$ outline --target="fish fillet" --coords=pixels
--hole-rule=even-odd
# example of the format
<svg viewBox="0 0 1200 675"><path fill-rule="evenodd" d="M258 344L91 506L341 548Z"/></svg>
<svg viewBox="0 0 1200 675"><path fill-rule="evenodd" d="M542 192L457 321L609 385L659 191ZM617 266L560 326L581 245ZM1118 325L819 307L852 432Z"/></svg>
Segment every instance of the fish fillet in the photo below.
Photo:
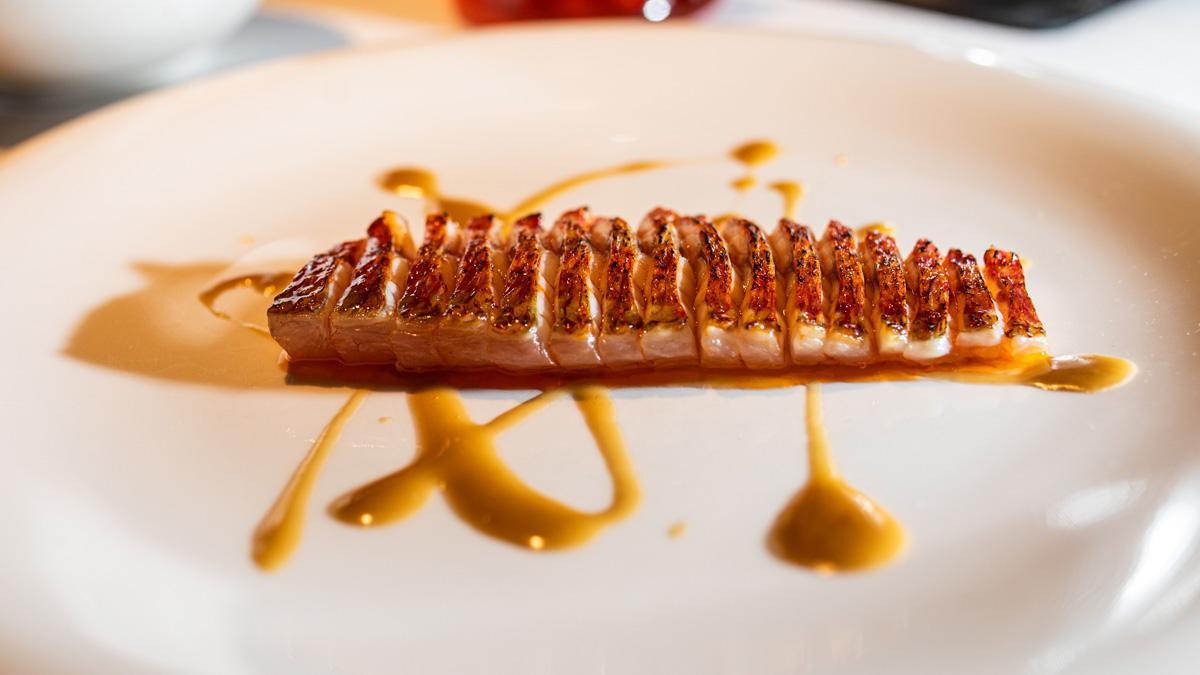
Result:
<svg viewBox="0 0 1200 675"><path fill-rule="evenodd" d="M896 360L918 364L1009 358L1046 351L1046 332L1030 296L1020 258L1010 251L988 248L981 267L973 255L953 247L943 256L932 240L919 239L905 260L891 233L871 228L860 235L832 220L818 241L810 228L784 218L768 237L753 221L725 218L718 227L709 218L656 208L644 217L636 231L621 217L597 217L582 207L565 212L545 231L540 214L529 214L508 225L492 215L473 218L461 228L444 213L427 216L423 244L416 249L404 223L387 211L369 225L366 238L343 243L315 256L301 268L268 309L269 330L293 361L334 360L349 364L393 363L402 372L482 369L524 372L662 368L695 365L705 368L770 370L821 364L854 366Z"/></svg>

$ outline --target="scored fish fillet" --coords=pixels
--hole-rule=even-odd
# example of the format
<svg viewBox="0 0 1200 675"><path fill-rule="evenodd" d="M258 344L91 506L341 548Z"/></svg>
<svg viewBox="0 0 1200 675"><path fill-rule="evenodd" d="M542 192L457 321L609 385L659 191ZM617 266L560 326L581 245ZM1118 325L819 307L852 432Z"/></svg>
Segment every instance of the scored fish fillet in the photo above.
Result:
<svg viewBox="0 0 1200 675"><path fill-rule="evenodd" d="M920 239L905 259L892 235L872 228L860 234L832 220L818 241L810 227L782 218L770 235L749 219L729 218L717 225L703 215L683 216L662 207L650 211L635 230L621 217L596 217L585 207L563 213L547 232L536 212L508 225L493 215L476 217L461 227L444 213L427 216L422 244L416 249L405 224L388 211L371 224L364 239L346 242L313 257L275 299L268 313L268 328L292 361L337 360L347 364L392 363L401 371L490 369L521 372L677 367L776 369L817 364L863 365L877 362L946 363L968 358L1009 358L1047 351L1046 333L1030 296L1020 258L1011 252L990 247L980 266L973 255L953 247L943 256L932 240Z"/></svg>

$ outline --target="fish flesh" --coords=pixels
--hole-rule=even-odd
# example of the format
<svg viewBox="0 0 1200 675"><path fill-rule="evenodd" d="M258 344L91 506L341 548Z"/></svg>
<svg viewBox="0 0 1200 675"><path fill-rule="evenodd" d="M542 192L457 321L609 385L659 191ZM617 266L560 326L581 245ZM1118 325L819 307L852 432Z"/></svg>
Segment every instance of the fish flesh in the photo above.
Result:
<svg viewBox="0 0 1200 675"><path fill-rule="evenodd" d="M990 247L979 264L973 255L953 247L943 256L932 240L919 239L905 259L891 233L870 228L860 234L833 220L818 239L812 228L785 218L770 233L750 220L734 216L717 223L702 215L685 215L660 207L647 214L635 229L622 218L595 216L586 207L566 211L547 230L536 212L507 224L495 215L477 216L461 226L444 213L429 214L419 248L402 220L388 211L371 223L364 239L345 242L313 257L274 300L267 317L270 331L292 361L333 360L349 364L392 364L401 371L484 370L524 372L686 367L769 370L818 364L861 365L892 360L920 365L972 358L996 359L1047 352L1046 332L1029 293L1021 260L1014 252Z"/></svg>

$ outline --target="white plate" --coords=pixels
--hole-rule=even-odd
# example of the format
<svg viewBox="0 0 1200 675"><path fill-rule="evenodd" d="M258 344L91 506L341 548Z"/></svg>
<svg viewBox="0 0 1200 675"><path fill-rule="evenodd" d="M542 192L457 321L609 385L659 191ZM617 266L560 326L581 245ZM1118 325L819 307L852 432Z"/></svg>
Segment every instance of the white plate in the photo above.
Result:
<svg viewBox="0 0 1200 675"><path fill-rule="evenodd" d="M1106 94L1025 71L1022 75L889 45L619 25L497 31L404 49L362 52L283 63L140 99L90 117L21 148L0 163L3 287L9 299L0 508L3 661L7 672L851 673L1127 672L1136 662L1156 672L1189 672L1200 588L1197 375L1200 371L1200 159L1196 137ZM302 235L322 244L357 234L377 209L404 205L373 185L378 172L400 163L436 168L447 191L506 205L565 174L641 158L718 157L740 140L771 137L787 151L761 177L802 179L808 188L803 220L895 221L904 247L920 236L978 251L995 241L1029 257L1031 285L1057 352L1107 352L1136 360L1142 374L1126 388L1092 396L934 382L828 385L827 424L844 474L907 523L913 545L898 563L871 573L829 578L781 563L764 546L769 523L804 478L802 391L629 390L614 395L644 497L638 512L577 551L542 555L488 539L465 526L436 498L407 523L369 532L338 525L322 512L333 497L406 461L413 436L402 393L373 393L351 423L315 488L307 534L289 567L269 576L249 561L249 532L346 392L279 386L270 343L207 316L191 295L247 244ZM714 161L593 184L551 203L635 217L659 202L690 211L740 210L769 223L779 202L765 190L740 199L727 184L741 172L732 161ZM563 401L504 438L505 457L537 487L588 509L605 504L609 485L575 412ZM468 406L480 420L522 397L519 393L468 393ZM666 528L683 519L688 533L671 540Z"/></svg>

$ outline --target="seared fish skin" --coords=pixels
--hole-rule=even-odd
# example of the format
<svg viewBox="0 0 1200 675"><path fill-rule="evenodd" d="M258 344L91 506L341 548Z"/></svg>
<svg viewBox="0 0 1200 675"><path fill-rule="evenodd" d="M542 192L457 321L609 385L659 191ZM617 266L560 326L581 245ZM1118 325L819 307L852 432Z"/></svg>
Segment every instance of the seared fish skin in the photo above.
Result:
<svg viewBox="0 0 1200 675"><path fill-rule="evenodd" d="M992 247L986 251L984 257L986 278L990 289L1005 316L1004 336L1010 350L1017 354L1045 351L1046 332L1027 291L1023 267L1018 254Z"/></svg>
<svg viewBox="0 0 1200 675"><path fill-rule="evenodd" d="M461 228L444 213L427 216L423 244L416 250L405 224L388 211L371 223L364 239L345 242L309 260L275 299L267 313L269 329L292 361L337 360L350 365L391 363L404 372L489 369L519 373L675 367L774 369L820 364L855 366L896 360L919 364L1005 359L1046 352L1046 331L1030 296L1020 258L1010 251L988 248L981 267L974 256L954 247L943 256L932 241L921 238L904 260L892 235L874 227L856 232L831 220L819 241L808 227L784 218L769 236L752 221L732 216L717 225L704 216L683 216L662 207L649 212L636 230L620 217L596 217L585 207L564 212L546 232L539 214L529 214L508 225L492 215L473 218Z"/></svg>
<svg viewBox="0 0 1200 675"><path fill-rule="evenodd" d="M493 214L475 217L463 227L462 248L453 285L442 320L436 330L434 345L443 364L448 368L479 368L493 365L488 356L492 336L491 325L496 309L496 287L501 279L491 238L493 232L500 227L500 221Z"/></svg>
<svg viewBox="0 0 1200 675"><path fill-rule="evenodd" d="M492 325L492 332L487 349L488 362L497 368L522 372L548 370L557 367L547 349L550 330L547 280L549 276L550 255L542 243L541 213L524 216L514 224L512 234L508 242L507 266Z"/></svg>
<svg viewBox="0 0 1200 675"><path fill-rule="evenodd" d="M605 219L595 221L592 231L592 240L597 246L606 249L600 305L601 317L597 350L605 366L612 368L621 368L639 366L645 359L642 353L641 341L644 324L637 290L636 277L640 256L633 231L625 221L619 218Z"/></svg>
<svg viewBox="0 0 1200 675"><path fill-rule="evenodd" d="M777 303L776 273L773 254L766 237L755 223L745 219L735 218L726 223L723 229L732 251L735 251L742 281L740 290L741 298L738 313L738 329L735 333L735 341L742 363L749 369L779 369L786 363Z"/></svg>
<svg viewBox="0 0 1200 675"><path fill-rule="evenodd" d="M867 363L872 357L872 348L866 317L865 279L861 262L856 249L853 232L839 221L830 221L818 247L822 265L822 272L826 280L828 311L830 324L825 346L825 355L835 361L850 363Z"/></svg>
<svg viewBox="0 0 1200 675"><path fill-rule="evenodd" d="M907 280L912 301L910 341L905 350L905 357L915 361L931 361L950 354L951 346L949 332L950 304L950 283L936 246L926 238L917 242L906 263Z"/></svg>
<svg viewBox="0 0 1200 675"><path fill-rule="evenodd" d="M738 317L733 295L734 285L734 271L726 243L712 222L702 216L681 218L680 227L688 253L696 269L695 331L699 350L699 359L702 366L718 368L735 368L743 365L737 346Z"/></svg>
<svg viewBox="0 0 1200 675"><path fill-rule="evenodd" d="M342 243L326 252L318 254L301 268L286 287L276 296L267 312L268 326L270 333L292 360L331 360L339 356L331 341L329 316L350 281L353 269L362 251L364 242L360 240Z"/></svg>
<svg viewBox="0 0 1200 675"><path fill-rule="evenodd" d="M594 221L587 208L579 208L563 214L554 225L549 237L552 247L557 254L557 260L551 259L551 276L555 281L553 288L553 318L548 349L559 366L568 369L590 369L603 365L596 347L599 318L599 305L595 291L594 272L595 252L589 240L589 233Z"/></svg>
<svg viewBox="0 0 1200 675"><path fill-rule="evenodd" d="M860 245L860 254L864 264L864 275L871 308L870 318L876 339L877 353L882 357L900 357L904 355L909 340L908 321L909 310L904 267L900 253L894 238L878 230L871 229L866 232Z"/></svg>
<svg viewBox="0 0 1200 675"><path fill-rule="evenodd" d="M777 263L783 283L785 297L784 308L784 323L789 337L788 346L790 361L794 364L809 364L823 361L827 322L821 266L811 229L785 218L780 221L773 237Z"/></svg>
<svg viewBox="0 0 1200 675"><path fill-rule="evenodd" d="M397 365L401 370L436 370L444 366L432 339L444 312L457 266L445 250L448 239L457 236L457 225L446 213L428 215L426 222L424 240L408 272L403 293L398 303L398 317L392 341Z"/></svg>
<svg viewBox="0 0 1200 675"><path fill-rule="evenodd" d="M408 267L403 265L395 242L407 239L407 226L391 212L385 212L369 226L366 241L349 283L333 311L330 318L331 342L340 360L345 363L389 363L395 359L391 339L395 324L395 311L398 298L397 275L403 276Z"/></svg>
<svg viewBox="0 0 1200 675"><path fill-rule="evenodd" d="M646 216L639 228L640 245L649 258L649 269L644 275L644 303L642 348L645 361L657 365L689 365L699 362L695 337L692 330L694 319L691 309L695 294L688 261L682 257L677 226L680 217L675 212L657 207Z"/></svg>
<svg viewBox="0 0 1200 675"><path fill-rule="evenodd" d="M952 310L952 326L955 348L982 351L995 347L1000 344L1003 332L999 311L973 255L963 253L960 249L952 248L947 252L945 266L951 286Z"/></svg>

